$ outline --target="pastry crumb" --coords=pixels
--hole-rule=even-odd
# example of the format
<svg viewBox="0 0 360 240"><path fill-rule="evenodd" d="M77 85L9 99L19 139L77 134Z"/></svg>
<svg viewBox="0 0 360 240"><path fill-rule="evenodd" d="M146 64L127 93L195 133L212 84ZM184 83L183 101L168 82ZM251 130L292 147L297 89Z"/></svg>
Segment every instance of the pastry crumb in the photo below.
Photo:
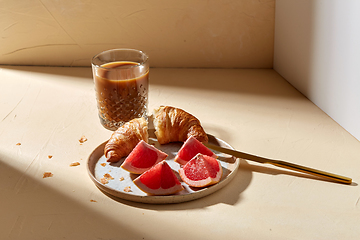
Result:
<svg viewBox="0 0 360 240"><path fill-rule="evenodd" d="M50 160L53 156L52 155L48 155L48 157Z"/></svg>
<svg viewBox="0 0 360 240"><path fill-rule="evenodd" d="M113 180L114 179L109 173L105 173L107 174L104 174L104 177L108 179Z"/></svg>
<svg viewBox="0 0 360 240"><path fill-rule="evenodd" d="M53 174L50 172L44 172L43 177L44 178L53 177Z"/></svg>
<svg viewBox="0 0 360 240"><path fill-rule="evenodd" d="M106 184L110 182L109 181L108 178L104 178L106 177L102 178L101 177L100 181L102 184Z"/></svg>
<svg viewBox="0 0 360 240"><path fill-rule="evenodd" d="M83 135L79 140L80 143L83 143L87 141L88 139Z"/></svg>
<svg viewBox="0 0 360 240"><path fill-rule="evenodd" d="M90 202L98 202L95 200L91 199Z"/></svg>
<svg viewBox="0 0 360 240"><path fill-rule="evenodd" d="M106 166L106 163L101 163L100 165L104 167Z"/></svg>
<svg viewBox="0 0 360 240"><path fill-rule="evenodd" d="M113 180L114 179L109 173L105 173L107 174L104 174L104 177L100 179L100 181L102 184L106 184L109 183L109 180Z"/></svg>
<svg viewBox="0 0 360 240"><path fill-rule="evenodd" d="M132 190L131 191L131 186L128 186L124 188L124 192L131 192Z"/></svg>
<svg viewBox="0 0 360 240"><path fill-rule="evenodd" d="M80 165L80 163L78 162L74 162L70 164L71 167Z"/></svg>
<svg viewBox="0 0 360 240"><path fill-rule="evenodd" d="M15 144L18 146L22 145L21 144L20 142Z"/></svg>
<svg viewBox="0 0 360 240"><path fill-rule="evenodd" d="M118 180L123 181L124 179L124 177L120 177L120 179Z"/></svg>

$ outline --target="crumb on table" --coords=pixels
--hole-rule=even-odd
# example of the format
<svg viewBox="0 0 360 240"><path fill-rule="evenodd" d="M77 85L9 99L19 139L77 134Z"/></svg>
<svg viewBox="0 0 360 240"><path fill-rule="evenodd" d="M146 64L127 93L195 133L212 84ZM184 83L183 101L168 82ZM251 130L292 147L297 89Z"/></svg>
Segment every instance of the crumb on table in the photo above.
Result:
<svg viewBox="0 0 360 240"><path fill-rule="evenodd" d="M80 143L83 143L87 141L87 138L83 135L79 140Z"/></svg>
<svg viewBox="0 0 360 240"><path fill-rule="evenodd" d="M50 172L44 172L43 174L43 178L53 177L53 174Z"/></svg>
<svg viewBox="0 0 360 240"><path fill-rule="evenodd" d="M78 162L74 162L70 164L71 167L80 165L80 163Z"/></svg>

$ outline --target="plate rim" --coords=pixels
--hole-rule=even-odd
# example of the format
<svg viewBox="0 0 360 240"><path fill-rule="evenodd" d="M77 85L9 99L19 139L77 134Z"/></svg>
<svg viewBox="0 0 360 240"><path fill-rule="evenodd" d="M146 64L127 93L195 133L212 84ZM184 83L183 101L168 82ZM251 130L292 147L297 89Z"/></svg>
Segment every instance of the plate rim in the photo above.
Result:
<svg viewBox="0 0 360 240"><path fill-rule="evenodd" d="M97 146L93 151L92 151L87 160L87 172L91 179L100 190L114 197L129 201L141 203L160 204L166 204L187 202L190 201L205 197L219 190L227 185L235 176L238 170L240 163L240 159L233 156L234 161L233 165L234 169L222 180L218 183L214 185L204 188L188 194L176 195L157 196L151 195L135 195L122 192L110 187L108 187L100 182L95 176L95 166L102 156L93 160L93 156L100 151L103 153L103 150L108 140ZM211 137L221 143L234 150L234 148L228 143L223 140L216 137ZM92 162L95 161L95 163Z"/></svg>

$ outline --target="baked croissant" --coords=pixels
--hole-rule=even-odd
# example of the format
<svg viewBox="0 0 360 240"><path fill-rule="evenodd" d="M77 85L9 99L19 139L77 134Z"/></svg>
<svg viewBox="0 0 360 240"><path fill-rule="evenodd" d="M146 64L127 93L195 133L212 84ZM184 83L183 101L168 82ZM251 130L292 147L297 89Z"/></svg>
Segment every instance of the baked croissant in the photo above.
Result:
<svg viewBox="0 0 360 240"><path fill-rule="evenodd" d="M147 121L143 118L136 118L126 123L117 129L111 136L111 137L105 146L104 150L104 154L108 162L117 162L123 157L127 156L140 141L143 140L148 143L148 126Z"/></svg>
<svg viewBox="0 0 360 240"><path fill-rule="evenodd" d="M155 130L155 134L159 143L164 144L172 142L185 142L188 137L192 136L201 142L208 143L208 137L201 125L199 120L194 116L187 112L181 109L173 107L167 106L161 106L153 111L153 121Z"/></svg>

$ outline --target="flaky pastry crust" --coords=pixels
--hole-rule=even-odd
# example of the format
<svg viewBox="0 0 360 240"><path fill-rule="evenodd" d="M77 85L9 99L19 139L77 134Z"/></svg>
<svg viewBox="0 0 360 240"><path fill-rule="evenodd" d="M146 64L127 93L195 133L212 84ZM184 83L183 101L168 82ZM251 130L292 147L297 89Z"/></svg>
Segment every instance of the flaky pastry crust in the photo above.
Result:
<svg viewBox="0 0 360 240"><path fill-rule="evenodd" d="M159 143L164 144L172 142L185 142L188 137L192 136L201 142L208 143L208 137L201 125L199 120L194 116L187 112L181 109L169 106L161 106L153 111L153 116L154 120L153 121L155 129L155 134Z"/></svg>
<svg viewBox="0 0 360 240"><path fill-rule="evenodd" d="M143 118L136 118L126 123L117 129L111 136L111 137L105 146L104 150L104 154L108 162L117 162L123 157L127 156L140 141L143 140L148 143L148 126L147 121Z"/></svg>

